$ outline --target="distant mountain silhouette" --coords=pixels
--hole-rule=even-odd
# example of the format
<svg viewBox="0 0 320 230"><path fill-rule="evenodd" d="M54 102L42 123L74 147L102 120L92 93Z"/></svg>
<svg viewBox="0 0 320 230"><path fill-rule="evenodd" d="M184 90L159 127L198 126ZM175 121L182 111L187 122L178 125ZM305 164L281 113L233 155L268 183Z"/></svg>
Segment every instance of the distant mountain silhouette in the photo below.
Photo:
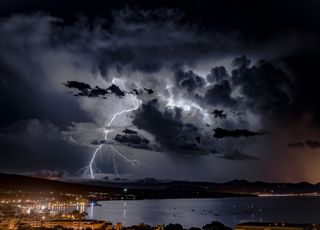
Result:
<svg viewBox="0 0 320 230"><path fill-rule="evenodd" d="M19 175L0 173L0 193L4 191L18 191L18 190L35 192L40 191L48 191L70 192L86 194L90 192L105 192L117 194L122 194L124 187L128 189L130 194L138 196L136 198L144 199L148 198L152 199L167 198L206 198L240 196L251 196L258 193L290 194L299 193L307 193L320 192L320 184L311 184L306 182L296 183L268 183L259 181L255 182L251 182L244 180L233 180L225 183L203 182L181 181L159 180L152 178L147 178L134 181L120 181L92 180L80 180L76 183L66 182L32 177Z"/></svg>

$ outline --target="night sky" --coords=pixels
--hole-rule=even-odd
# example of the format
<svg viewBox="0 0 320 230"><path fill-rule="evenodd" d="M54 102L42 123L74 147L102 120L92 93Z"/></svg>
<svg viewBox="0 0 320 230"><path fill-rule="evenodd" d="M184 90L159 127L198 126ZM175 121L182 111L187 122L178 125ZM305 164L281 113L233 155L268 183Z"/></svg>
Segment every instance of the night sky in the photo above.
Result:
<svg viewBox="0 0 320 230"><path fill-rule="evenodd" d="M95 151L99 147L92 166L95 178L118 173L121 177L221 181L240 179L282 182L320 182L320 78L319 74L320 58L320 4L318 0L302 1L198 0L133 1L35 0L20 2L16 0L2 1L0 1L0 171L50 177L81 177L90 178L90 162Z"/></svg>

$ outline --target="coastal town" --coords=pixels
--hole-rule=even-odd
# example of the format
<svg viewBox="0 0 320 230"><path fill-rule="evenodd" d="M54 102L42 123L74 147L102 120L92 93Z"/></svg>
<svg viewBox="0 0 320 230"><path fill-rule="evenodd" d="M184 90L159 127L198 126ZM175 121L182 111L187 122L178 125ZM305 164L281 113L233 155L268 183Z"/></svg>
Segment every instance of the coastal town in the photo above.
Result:
<svg viewBox="0 0 320 230"><path fill-rule="evenodd" d="M87 207L92 207L98 205L100 205L93 199L102 198L106 199L108 194L96 193L90 194L85 197L79 194L67 193L63 193L55 194L54 192L44 193L39 193L36 199L34 192L26 194L20 191L18 194L11 192L2 197L0 201L0 229L93 229L107 229L105 230L114 229L119 230L123 228L121 223L112 224L110 221L87 219L88 213L86 213ZM156 229L161 229L160 226ZM123 196L122 199L126 199Z"/></svg>
<svg viewBox="0 0 320 230"><path fill-rule="evenodd" d="M96 206L100 206L98 200L120 200L135 199L134 195L126 194L128 190L124 189L124 193L115 195L99 192L93 192L86 195L74 193L52 192L43 192L37 193L17 191L16 192L10 191L3 193L0 199L0 229L27 230L36 230L57 229L62 230L66 229L73 230L182 230L186 229L181 224L175 223L171 223L166 225L161 223L155 226L151 226L143 223L138 223L133 226L125 226L119 222L113 223L107 220L100 220L92 219L92 216L86 212ZM235 230L316 230L320 229L320 224L299 224L277 223L260 223L249 222L247 223L239 223L235 226ZM231 230L231 228L226 226L222 223L217 221L214 221L201 227L195 227L187 228L191 230Z"/></svg>
<svg viewBox="0 0 320 230"><path fill-rule="evenodd" d="M193 198L249 197L258 199L277 198L317 198L319 194L317 185L272 184L263 183L256 184L243 181L238 181L221 184L178 182L162 183L152 180L144 180L138 183L110 183L100 187L90 185L69 183L7 174L2 174L0 186L0 229L110 229L119 230L123 229L174 230L184 230L183 224L172 221L164 223L153 222L154 226L137 222L134 226L129 226L125 223L121 223L106 215L99 219L93 215L93 210L109 201L122 201L151 199L156 200L162 199ZM281 223L253 223L235 222L232 227L238 230L266 229L287 230L320 229L318 224L296 225ZM227 230L232 229L217 221L220 213L215 210L198 209L200 217L206 212L212 216L212 222L200 227L204 230ZM244 211L249 215L254 215L252 204L248 204L248 209ZM189 225L187 229L200 230L199 226L193 228ZM190 212L194 214L197 208L190 208ZM256 212L261 215L261 208L259 207ZM235 206L231 207L236 216ZM15 181L14 185L10 181Z"/></svg>
<svg viewBox="0 0 320 230"><path fill-rule="evenodd" d="M142 223L132 226L123 226L122 222L113 223L109 221L101 220L87 219L88 213L85 212L86 201L84 199L80 200L76 198L77 204L71 201L67 202L52 201L48 201L48 203L32 200L2 200L0 204L0 229L9 230L9 229L16 230L56 230L112 230L185 230L181 224L169 224L167 225L161 224L154 226ZM320 229L320 224L299 224L277 223L258 223L250 222L248 223L240 223L235 226L235 230L316 230ZM217 221L213 221L209 224L205 224L202 228L194 227L189 228L188 230L232 230L232 229Z"/></svg>
<svg viewBox="0 0 320 230"><path fill-rule="evenodd" d="M87 194L68 192L45 192L15 191L10 190L1 193L0 202L0 229L54 229L120 229L123 227L119 222L114 225L110 222L106 221L89 219L87 217L86 209L91 207L100 205L96 200L130 200L135 199L136 196L124 194L113 194L101 192L91 192Z"/></svg>

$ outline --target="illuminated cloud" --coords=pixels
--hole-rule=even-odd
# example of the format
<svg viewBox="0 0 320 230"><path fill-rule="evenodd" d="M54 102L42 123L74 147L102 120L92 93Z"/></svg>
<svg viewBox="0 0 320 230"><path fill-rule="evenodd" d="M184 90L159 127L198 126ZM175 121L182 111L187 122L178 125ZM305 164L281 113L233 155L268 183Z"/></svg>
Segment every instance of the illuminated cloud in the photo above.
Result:
<svg viewBox="0 0 320 230"><path fill-rule="evenodd" d="M57 3L58 11L52 6L31 8L34 4L23 6L27 9L4 12L5 7L0 7L1 20L0 25L0 104L1 108L0 131L0 146L4 156L1 160L2 168L15 171L66 171L72 176L91 159L93 150L101 144L107 146L114 145L122 151L155 168L152 172L164 178L181 173L187 178L206 179L226 179L237 176L252 179L266 178L271 180L281 176L282 166L277 166L275 160L297 157L289 152L298 147L305 150L319 148L318 135L301 137L299 124L306 130L316 133L320 126L320 111L316 99L320 97L319 89L320 81L314 74L318 72L319 52L319 23L286 11L287 3L303 15L308 11L297 3L272 1L277 7L272 9L273 17L268 16L269 3L265 4L268 10L262 12L258 4L252 4L249 11L256 16L253 22L246 4L240 4L237 10L231 10L229 2L216 3L215 11L201 3L196 10L191 1L169 3L164 7L159 3L133 3L125 6L120 3L103 6L93 4L89 6L80 0L77 4L83 14L79 15L75 7L64 8L62 3ZM112 165L102 159L109 157L111 151L105 148L97 162L105 171L112 172ZM119 115L109 128L106 124L116 113L134 107L137 100L141 101L136 111ZM274 165L277 175L271 176L265 162ZM103 137L107 127L111 137L106 141ZM287 140L305 140L300 142L287 144ZM24 158L28 167L15 159ZM298 128L286 128L296 123ZM140 176L149 171L142 169ZM251 170L258 172L252 176ZM244 165L238 162L251 162ZM268 134L263 136L261 130Z"/></svg>

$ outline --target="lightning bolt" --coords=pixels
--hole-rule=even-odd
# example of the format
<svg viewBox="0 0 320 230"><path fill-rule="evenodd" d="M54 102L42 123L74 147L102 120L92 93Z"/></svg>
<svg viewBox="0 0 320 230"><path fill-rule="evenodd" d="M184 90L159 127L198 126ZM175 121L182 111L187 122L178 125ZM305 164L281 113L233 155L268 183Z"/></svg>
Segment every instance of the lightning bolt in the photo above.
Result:
<svg viewBox="0 0 320 230"><path fill-rule="evenodd" d="M138 109L140 104L140 100L136 99L136 105L134 108L130 109L123 110L117 113L115 113L110 121L106 123L104 133L104 140L107 141L108 141L108 134L113 130L110 130L110 128L112 124L118 116L124 114L124 113L128 113L134 111ZM113 151L113 156L112 154L113 160L113 164L115 173L119 176L118 171L116 164L115 154L117 155L134 166L135 165L140 164L140 162L136 160L132 160L128 158L123 154L118 151L113 145L110 145L111 150ZM104 144L100 144L95 150L91 159L89 163L90 176L93 180L94 178L94 171L93 166L94 168L94 162L97 154L102 148Z"/></svg>

